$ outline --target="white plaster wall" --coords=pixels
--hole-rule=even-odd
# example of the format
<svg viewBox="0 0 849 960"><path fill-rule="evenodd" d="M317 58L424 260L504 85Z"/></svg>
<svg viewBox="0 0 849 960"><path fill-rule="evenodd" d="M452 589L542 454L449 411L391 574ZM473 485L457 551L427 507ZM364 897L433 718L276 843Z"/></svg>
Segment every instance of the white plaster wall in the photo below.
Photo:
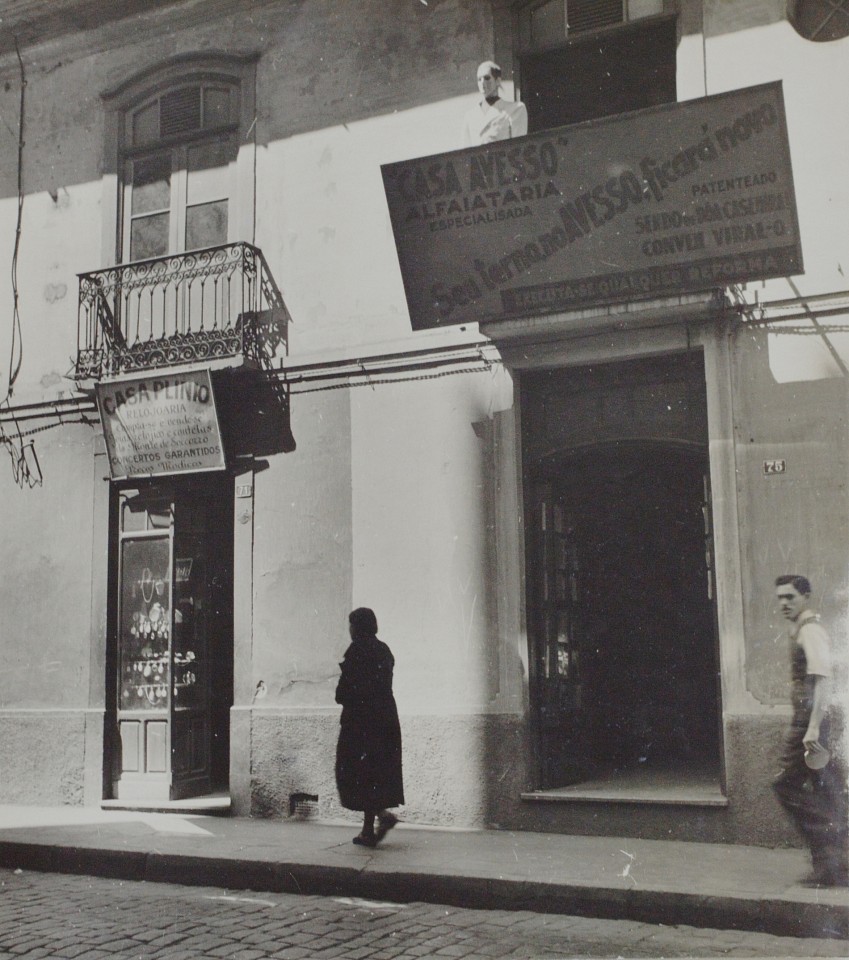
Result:
<svg viewBox="0 0 849 960"><path fill-rule="evenodd" d="M414 347L417 338L412 335L380 169L383 164L461 147L462 118L471 98L457 97L277 140L258 150L257 179L259 187L257 241L271 261L295 321L290 332L290 346L293 356L325 348L359 350L369 342L405 338Z"/></svg>
<svg viewBox="0 0 849 960"><path fill-rule="evenodd" d="M449 69L427 71L411 84L395 68L406 47L389 44L390 29L337 18L323 4L316 22L328 17L329 33L304 33L305 43L318 56L292 61L292 36L260 9L239 35L239 49L263 49L258 76L256 237L292 311L291 349L294 356L327 349L353 350L392 339L420 343L411 332L380 176L380 164L460 147L461 116L474 98L474 58L490 44L486 16L477 25L481 36L459 40ZM20 402L45 395L42 379L66 374L76 345L76 274L108 262L101 231L102 108L98 94L123 78L176 52L209 48L229 25L226 18L217 23L185 23L164 42L140 35L140 43L66 63L55 50L30 54L24 185L27 192L19 271L20 303L25 329L25 357L17 389ZM849 195L842 160L849 154L849 118L827 95L847 87L849 40L820 44L803 40L786 20L707 36L697 33L683 36L678 51L678 98L688 99L778 79L783 80L806 268L797 282L803 294L845 289L849 255L843 226L849 213ZM1 147L4 170L0 206L0 252L10 260L16 209L15 196L17 86L10 75L9 89L0 91L0 108L8 122ZM461 4L399 26L398 35L438 24L439 34L423 35L421 57L463 12ZM812 375L833 374L833 364L814 339L789 343L797 358L810 355ZM754 284L763 300L793 295L785 280ZM362 66L369 40L385 50L366 71ZM68 88L74 90L74 109L67 115L55 107ZM0 303L11 303L10 277L0 274ZM8 354L10 324L0 325L0 352ZM786 377L786 358L772 345L778 375ZM333 102L318 103L328 81L335 84ZM378 86L377 77L390 69L391 87Z"/></svg>
<svg viewBox="0 0 849 960"><path fill-rule="evenodd" d="M803 297L849 290L849 183L846 176L846 159L849 154L849 112L842 108L839 92L849 89L849 38L820 44L803 39L787 20L708 36L704 48L704 60L700 59L701 36L685 37L679 49L679 99L688 99L781 79L783 87L805 272L791 279ZM839 364L821 337L808 334L786 334L769 337L770 366L777 383L812 380L844 375ZM797 293L785 278L745 284L747 299L765 302L793 298ZM830 328L849 324L849 313L825 319L822 324L844 365L849 365L849 336L843 332L829 332Z"/></svg>
<svg viewBox="0 0 849 960"><path fill-rule="evenodd" d="M18 305L21 327L15 350L21 348L21 366L14 388L14 403L23 404L65 396L75 392L75 385L69 377L77 349L77 274L100 262L100 231L97 222L99 216L100 182L68 186L58 193L55 203L46 191L27 196L24 203L17 273ZM9 385L13 301L11 269L4 269L0 278L0 300L4 321L0 326L0 399L4 398ZM0 254L8 267L12 260L17 200L8 197L0 201L0 232L3 238Z"/></svg>
<svg viewBox="0 0 849 960"><path fill-rule="evenodd" d="M397 659L396 692L405 713L446 714L485 711L494 693L487 688L488 658L497 655L494 582L490 572L495 533L487 524L495 480L489 457L487 424L498 404L501 379L507 375L498 368L494 371L358 389L352 399L354 604L372 606L378 614L382 636L392 647Z"/></svg>
<svg viewBox="0 0 849 960"><path fill-rule="evenodd" d="M707 38L707 94L713 94L776 80L782 80L806 274L796 281L804 294L846 289L849 255L845 226L849 210L849 188L845 174L845 159L849 152L849 114L834 97L849 86L849 38L819 44L801 38L788 21ZM764 295L773 298L793 296L783 280L768 281ZM705 94L697 87L692 91L679 90L681 100Z"/></svg>
<svg viewBox="0 0 849 960"><path fill-rule="evenodd" d="M0 542L0 639L4 667L0 672L0 711L12 708L83 708L89 704L89 677L92 624L93 429L83 426L59 428L38 435L38 457L44 479L42 485L21 489L14 482L11 460L5 447L0 447L0 501L3 505Z"/></svg>
<svg viewBox="0 0 849 960"><path fill-rule="evenodd" d="M341 8L330 0L315 0L306 12L294 3L281 19L280 4L258 3L247 18L240 4L210 20L195 3L138 18L131 34L112 25L100 33L81 34L23 51L27 80L23 187L26 194L18 273L19 299L25 338L24 363L16 388L18 403L51 398L41 379L67 373L76 350L76 273L102 268L114 259L114 229L102 220L101 207L114 204L115 182L104 154L102 93L176 55L212 50L259 53L255 120L249 137L256 142L256 236L240 237L261 245L294 318L291 353L360 347L367 342L412 338L380 174L380 163L460 147L461 116L475 95L475 65L492 46L489 6L461 0L430 6L411 3L387 17L379 0L357 0ZM0 117L0 254L10 263L17 210L17 123L21 88L15 59L0 60ZM9 270L0 272L0 304L12 304ZM9 355L11 324L0 324L0 355ZM0 398L4 395L8 370L0 369Z"/></svg>
<svg viewBox="0 0 849 960"><path fill-rule="evenodd" d="M238 569L235 576L252 581L251 691L263 684L253 703L264 708L335 707L334 695L339 661L347 645L347 615L350 610L351 528L350 425L346 390L292 397L292 429L297 446L294 451L269 458L268 466L254 477L253 571Z"/></svg>

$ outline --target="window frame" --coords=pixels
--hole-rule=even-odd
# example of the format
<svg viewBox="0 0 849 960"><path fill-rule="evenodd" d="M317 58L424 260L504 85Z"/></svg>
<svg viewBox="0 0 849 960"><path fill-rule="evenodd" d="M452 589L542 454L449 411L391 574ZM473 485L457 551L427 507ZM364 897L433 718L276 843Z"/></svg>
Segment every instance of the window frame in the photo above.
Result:
<svg viewBox="0 0 849 960"><path fill-rule="evenodd" d="M212 143L224 136L233 137L236 155L227 175L228 222L226 242L253 241L255 236L255 139L255 94L257 54L235 55L219 53L206 53L178 57L136 73L102 95L104 105L103 256L106 266L129 261L131 217L124 215L130 210L126 165L167 150L172 154L172 168L168 256L185 252L187 156L190 146ZM178 133L136 146L128 142L128 119L133 111L173 90L197 85L206 86L226 86L231 92L231 113L227 122Z"/></svg>
<svg viewBox="0 0 849 960"><path fill-rule="evenodd" d="M557 38L537 39L533 37L532 17L535 11L557 0L521 0L515 6L515 21L518 53L535 52L562 46L573 40L612 30L620 29L624 26L654 17L660 17L678 12L678 0L660 0L661 11L632 16L631 4L635 0L620 0L622 11L622 19L616 22L588 29L570 30L568 26L568 8L569 0L559 0L562 6L563 26L563 34Z"/></svg>
<svg viewBox="0 0 849 960"><path fill-rule="evenodd" d="M132 250L132 228L136 221L164 212L169 213L167 255L184 253L197 248L187 244L188 211L205 203L227 201L228 205L227 243L241 239L233 234L233 218L229 215L237 189L237 179L235 175L236 158L228 163L228 168L223 181L227 185L224 191L198 202L189 202L189 154L192 148L218 142L225 134L220 130L208 137L206 131L196 139L187 136L147 146L143 149L137 147L123 155L119 203L120 239L118 254L124 263L130 261L121 254ZM135 181L128 171L134 164L158 156L167 156L170 160L169 206L154 210L147 210L137 215L132 212L132 197ZM232 129L229 133L231 138L235 135Z"/></svg>
<svg viewBox="0 0 849 960"><path fill-rule="evenodd" d="M529 111L529 131L534 132L548 127L539 125L539 118L535 109L534 73L531 60L553 57L564 58L570 61L573 54L580 57L582 53L608 41L615 45L646 31L659 31L669 27L674 35L674 59L667 64L674 97L661 102L677 102L678 96L676 77L677 48L681 38L680 16L673 11L644 17L614 26L576 34L559 43L553 43L516 50L516 74L519 80L520 97ZM621 105L617 110L588 111L582 116L559 120L556 125L580 122L599 118L652 105L647 102L640 105ZM644 59L645 63L663 66L664 61ZM588 98L581 101L585 107L591 102ZM665 0L667 6L674 5Z"/></svg>

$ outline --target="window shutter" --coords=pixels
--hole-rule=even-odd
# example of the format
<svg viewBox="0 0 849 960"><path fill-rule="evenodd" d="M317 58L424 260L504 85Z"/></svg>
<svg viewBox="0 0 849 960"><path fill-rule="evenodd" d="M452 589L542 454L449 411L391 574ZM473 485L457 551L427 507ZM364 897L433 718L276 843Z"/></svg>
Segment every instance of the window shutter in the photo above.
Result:
<svg viewBox="0 0 849 960"><path fill-rule="evenodd" d="M567 31L569 35L603 28L624 22L623 0L567 0Z"/></svg>
<svg viewBox="0 0 849 960"><path fill-rule="evenodd" d="M199 86L181 88L167 93L162 96L160 104L160 136L164 138L172 135L201 130L201 91Z"/></svg>

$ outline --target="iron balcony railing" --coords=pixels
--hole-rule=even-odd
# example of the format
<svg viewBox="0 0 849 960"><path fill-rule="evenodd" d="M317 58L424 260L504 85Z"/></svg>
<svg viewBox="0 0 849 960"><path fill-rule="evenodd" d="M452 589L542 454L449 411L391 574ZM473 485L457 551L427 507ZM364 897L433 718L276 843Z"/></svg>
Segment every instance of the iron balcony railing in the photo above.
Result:
<svg viewBox="0 0 849 960"><path fill-rule="evenodd" d="M182 365L234 359L252 360L260 366L281 342L285 343L285 305L260 249L241 242L128 263L79 275L78 348L74 377L78 381L94 381L125 374Z"/></svg>

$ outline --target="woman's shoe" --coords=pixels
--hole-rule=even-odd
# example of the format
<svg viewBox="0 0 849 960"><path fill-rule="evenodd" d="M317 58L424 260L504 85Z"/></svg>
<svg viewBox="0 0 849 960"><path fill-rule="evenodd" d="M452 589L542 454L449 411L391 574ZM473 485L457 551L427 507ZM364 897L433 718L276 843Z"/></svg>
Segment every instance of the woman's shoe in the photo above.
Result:
<svg viewBox="0 0 849 960"><path fill-rule="evenodd" d="M379 826L375 835L375 844L380 842L392 828L396 826L399 821L395 815L387 812L378 815Z"/></svg>
<svg viewBox="0 0 849 960"><path fill-rule="evenodd" d="M366 836L359 834L353 838L353 844L373 848L377 845L378 840L378 836Z"/></svg>

